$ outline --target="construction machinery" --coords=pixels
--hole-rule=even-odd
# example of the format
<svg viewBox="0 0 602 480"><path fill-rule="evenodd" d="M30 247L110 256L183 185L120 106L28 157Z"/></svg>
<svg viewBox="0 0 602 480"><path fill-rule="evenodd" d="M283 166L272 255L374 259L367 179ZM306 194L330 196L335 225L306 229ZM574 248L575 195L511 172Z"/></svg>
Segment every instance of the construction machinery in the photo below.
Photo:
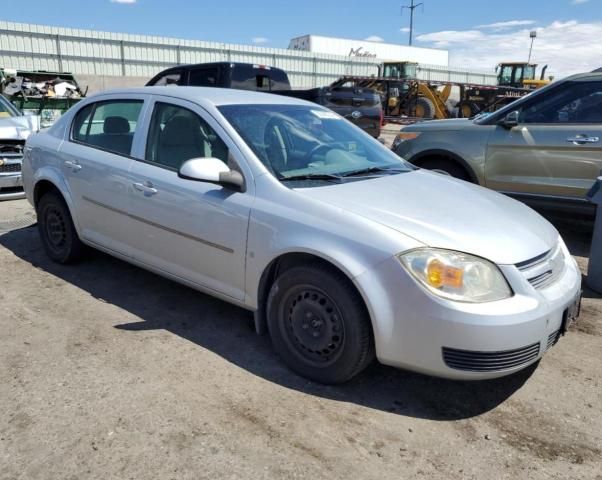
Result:
<svg viewBox="0 0 602 480"><path fill-rule="evenodd" d="M381 95L385 122L408 123L423 119L443 119L455 117L468 118L482 112L494 111L523 96L532 90L550 82L543 79L546 67L542 71L541 80L534 80L536 65L530 64L508 63L500 64L497 85L484 85L459 82L422 80L418 78L419 64L414 62L386 62L379 67L378 77L342 77L333 83L333 87L353 86L373 89Z"/></svg>
<svg viewBox="0 0 602 480"><path fill-rule="evenodd" d="M506 86L518 88L537 89L550 83L551 79L545 79L545 74L548 66L546 64L541 71L540 78L536 80L536 74L537 64L533 64L521 62L505 62L499 64L496 68L498 86Z"/></svg>

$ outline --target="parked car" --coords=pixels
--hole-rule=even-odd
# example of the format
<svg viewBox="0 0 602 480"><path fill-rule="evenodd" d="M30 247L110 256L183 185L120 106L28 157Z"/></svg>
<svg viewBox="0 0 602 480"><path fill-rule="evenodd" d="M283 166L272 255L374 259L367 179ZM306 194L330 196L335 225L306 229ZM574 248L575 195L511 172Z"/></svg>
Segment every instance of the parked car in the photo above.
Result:
<svg viewBox="0 0 602 480"><path fill-rule="evenodd" d="M21 169L23 150L26 138L33 132L39 130L39 117L35 116L24 116L6 99L0 94L0 201L21 198L25 196L22 188Z"/></svg>
<svg viewBox="0 0 602 480"><path fill-rule="evenodd" d="M108 92L84 99L48 130L27 140L23 173L27 199L35 206L42 243L49 257L60 264L76 261L87 245L254 312L257 331L268 330L275 349L292 370L312 380L327 383L345 382L364 369L375 356L382 363L449 378L481 379L507 375L537 361L557 341L579 310L581 274L558 233L546 220L520 202L468 183L412 167L384 146L328 109L300 100L261 93L211 88L152 87Z"/></svg>
<svg viewBox="0 0 602 480"><path fill-rule="evenodd" d="M379 138L383 119L380 95L371 89L357 87L323 87L306 90L292 90L288 76L284 70L270 66L227 62L217 62L192 65L182 65L164 70L150 80L146 86L163 86L167 85L216 87L268 92L307 100L329 108L361 128L375 138Z"/></svg>
<svg viewBox="0 0 602 480"><path fill-rule="evenodd" d="M395 152L417 166L445 173L510 195L536 206L588 213L593 213L594 208L584 197L602 169L602 73L587 73L572 76L553 83L528 95L489 115L470 119L454 119L419 123L404 128L394 141L393 148Z"/></svg>

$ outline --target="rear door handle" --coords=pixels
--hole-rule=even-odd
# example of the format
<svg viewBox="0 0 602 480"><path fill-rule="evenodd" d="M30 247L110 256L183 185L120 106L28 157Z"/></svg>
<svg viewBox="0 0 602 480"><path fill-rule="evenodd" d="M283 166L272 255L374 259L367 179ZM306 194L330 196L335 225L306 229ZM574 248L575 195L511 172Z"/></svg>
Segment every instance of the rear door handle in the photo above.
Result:
<svg viewBox="0 0 602 480"><path fill-rule="evenodd" d="M577 135L573 137L568 137L566 141L571 142L575 144L596 143L600 142L599 141L599 137L590 136L584 135Z"/></svg>
<svg viewBox="0 0 602 480"><path fill-rule="evenodd" d="M73 171L77 171L81 170L82 166L78 163L74 161L70 161L68 160L64 162L64 165L68 168L69 168Z"/></svg>
<svg viewBox="0 0 602 480"><path fill-rule="evenodd" d="M134 188L139 191L143 192L146 195L153 195L157 193L158 193L158 191L153 185L150 181L146 181L143 183L133 183Z"/></svg>

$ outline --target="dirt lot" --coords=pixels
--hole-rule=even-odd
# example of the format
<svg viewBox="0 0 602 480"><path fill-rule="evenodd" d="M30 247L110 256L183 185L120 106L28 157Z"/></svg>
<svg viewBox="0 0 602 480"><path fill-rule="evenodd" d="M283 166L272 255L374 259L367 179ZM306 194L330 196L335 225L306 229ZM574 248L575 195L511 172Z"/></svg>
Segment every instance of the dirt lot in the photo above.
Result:
<svg viewBox="0 0 602 480"><path fill-rule="evenodd" d="M502 380L473 383L449 382L376 365L347 385L332 388L312 384L290 373L275 357L268 338L254 335L251 314L99 253L77 266L64 267L51 264L44 256L35 227L26 227L34 218L25 201L0 202L0 479L155 479L277 478L348 479L457 478L602 479L602 299L587 290L580 322L548 353L538 367ZM585 270L591 225L558 219L556 223Z"/></svg>

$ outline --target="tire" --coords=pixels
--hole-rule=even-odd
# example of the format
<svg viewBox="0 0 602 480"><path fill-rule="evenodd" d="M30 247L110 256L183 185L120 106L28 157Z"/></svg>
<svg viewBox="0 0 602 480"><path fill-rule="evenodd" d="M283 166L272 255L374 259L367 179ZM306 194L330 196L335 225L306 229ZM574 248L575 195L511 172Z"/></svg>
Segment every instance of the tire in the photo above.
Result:
<svg viewBox="0 0 602 480"><path fill-rule="evenodd" d="M471 118L479 112L479 107L474 103L463 102L457 105L458 108L457 113L457 118Z"/></svg>
<svg viewBox="0 0 602 480"><path fill-rule="evenodd" d="M44 249L51 260L57 263L64 264L72 263L82 258L85 248L78 236L75 228L68 208L64 200L61 195L55 192L50 192L43 195L39 201L36 210L38 221L38 229Z"/></svg>
<svg viewBox="0 0 602 480"><path fill-rule="evenodd" d="M415 113L417 117L428 119L431 119L435 117L435 106L431 100L425 97L419 96L416 101Z"/></svg>
<svg viewBox="0 0 602 480"><path fill-rule="evenodd" d="M374 358L374 344L370 320L366 307L351 283L344 275L320 264L294 267L281 274L274 283L269 294L267 308L267 320L271 339L275 350L290 369L304 377L323 384L334 384L346 382L366 368Z"/></svg>
<svg viewBox="0 0 602 480"><path fill-rule="evenodd" d="M464 167L453 161L445 158L432 158L419 163L418 167L430 170L472 183L472 180L469 174Z"/></svg>

